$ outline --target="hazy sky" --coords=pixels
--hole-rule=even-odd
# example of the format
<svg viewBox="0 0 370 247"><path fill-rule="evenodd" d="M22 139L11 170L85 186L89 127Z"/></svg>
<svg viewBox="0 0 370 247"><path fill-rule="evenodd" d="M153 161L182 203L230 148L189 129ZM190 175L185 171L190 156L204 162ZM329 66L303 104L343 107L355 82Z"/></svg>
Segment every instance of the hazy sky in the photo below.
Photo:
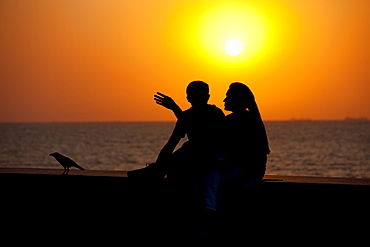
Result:
<svg viewBox="0 0 370 247"><path fill-rule="evenodd" d="M246 83L254 93L264 120L282 120L294 118L327 119L343 119L347 117L370 117L370 51L370 0L323 0L249 1L131 0L116 1L98 0L32 0L0 0L0 122L89 121L163 121L174 120L174 116L167 110L156 105L153 100L153 94L158 91L173 96L183 109L190 107L185 98L185 87L191 80L203 80L210 85L211 95L210 102L222 108L226 90L231 82L238 81ZM230 56L225 52L224 45L229 39L238 39L243 45L243 51L237 56Z"/></svg>

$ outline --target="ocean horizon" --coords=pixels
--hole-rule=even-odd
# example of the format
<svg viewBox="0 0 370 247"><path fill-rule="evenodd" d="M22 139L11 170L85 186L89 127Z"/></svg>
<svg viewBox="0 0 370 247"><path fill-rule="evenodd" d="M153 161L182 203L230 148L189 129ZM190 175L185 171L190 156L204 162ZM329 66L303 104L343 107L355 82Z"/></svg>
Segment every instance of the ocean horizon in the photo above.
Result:
<svg viewBox="0 0 370 247"><path fill-rule="evenodd" d="M171 120L154 120L142 121L136 120L128 121L120 120L94 121L56 121L50 120L52 121L10 121L0 122L0 124L36 124L41 123L39 124L50 123L104 123L174 123L177 121ZM265 120L262 121L266 122L335 122L339 121L358 122L363 122L370 121L370 119L369 119L365 117L347 117L340 119L323 119L301 118L295 118L293 117L289 119L281 119Z"/></svg>
<svg viewBox="0 0 370 247"><path fill-rule="evenodd" d="M129 122L114 121L110 122L44 122L22 123L0 123L0 167L25 168L48 168L63 169L49 154L53 152L59 152L73 159L80 165L89 170L129 170L144 167L146 163L154 162L160 150L166 142L172 132L175 122ZM334 177L370 178L370 121L358 119L336 120L325 120L294 119L286 121L265 121L266 128L272 153L269 155L266 174L275 175L323 176ZM185 137L178 146L187 140Z"/></svg>

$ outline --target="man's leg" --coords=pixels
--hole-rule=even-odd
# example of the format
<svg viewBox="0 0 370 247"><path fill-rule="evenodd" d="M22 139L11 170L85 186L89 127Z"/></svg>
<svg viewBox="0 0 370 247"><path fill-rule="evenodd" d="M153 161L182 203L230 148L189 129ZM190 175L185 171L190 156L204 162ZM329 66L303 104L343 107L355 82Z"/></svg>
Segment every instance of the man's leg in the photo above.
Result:
<svg viewBox="0 0 370 247"><path fill-rule="evenodd" d="M217 211L218 207L218 203L219 191L221 177L220 172L219 170L214 170L209 174L205 176L205 209L214 210L212 211Z"/></svg>

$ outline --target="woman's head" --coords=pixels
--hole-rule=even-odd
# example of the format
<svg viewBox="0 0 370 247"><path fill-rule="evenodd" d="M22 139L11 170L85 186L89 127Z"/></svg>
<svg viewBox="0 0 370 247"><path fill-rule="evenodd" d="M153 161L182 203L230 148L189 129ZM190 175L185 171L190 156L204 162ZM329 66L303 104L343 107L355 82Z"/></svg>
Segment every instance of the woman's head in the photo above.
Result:
<svg viewBox="0 0 370 247"><path fill-rule="evenodd" d="M226 98L224 100L225 106L225 110L229 111L233 111L244 110L253 107L255 103L254 102L254 96L249 87L242 83L238 82L235 82L230 85L228 90L226 94Z"/></svg>

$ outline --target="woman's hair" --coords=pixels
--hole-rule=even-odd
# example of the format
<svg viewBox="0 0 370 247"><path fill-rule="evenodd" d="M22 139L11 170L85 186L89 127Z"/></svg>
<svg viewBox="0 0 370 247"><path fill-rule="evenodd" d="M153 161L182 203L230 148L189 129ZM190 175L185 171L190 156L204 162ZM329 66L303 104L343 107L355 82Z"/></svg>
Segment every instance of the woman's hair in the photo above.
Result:
<svg viewBox="0 0 370 247"><path fill-rule="evenodd" d="M260 125L259 125L263 135L262 138L263 138L264 146L266 154L270 154L270 151L266 132L264 124L253 94L247 85L244 84L239 82L233 82L229 87L229 91L230 89L233 93L232 94L238 102L240 104L244 106L242 107L248 108L249 112L255 116L259 121Z"/></svg>
<svg viewBox="0 0 370 247"><path fill-rule="evenodd" d="M249 108L247 109L254 115L259 118L261 118L260 112L259 111L253 94L248 86L242 83L238 82L234 82L229 86L229 90L232 90L233 94L233 95L240 105L241 105L245 108Z"/></svg>
<svg viewBox="0 0 370 247"><path fill-rule="evenodd" d="M248 86L240 82L233 82L229 87L230 90L235 90L239 96L243 98L247 101L250 100L254 100L254 96L252 92L251 91Z"/></svg>

